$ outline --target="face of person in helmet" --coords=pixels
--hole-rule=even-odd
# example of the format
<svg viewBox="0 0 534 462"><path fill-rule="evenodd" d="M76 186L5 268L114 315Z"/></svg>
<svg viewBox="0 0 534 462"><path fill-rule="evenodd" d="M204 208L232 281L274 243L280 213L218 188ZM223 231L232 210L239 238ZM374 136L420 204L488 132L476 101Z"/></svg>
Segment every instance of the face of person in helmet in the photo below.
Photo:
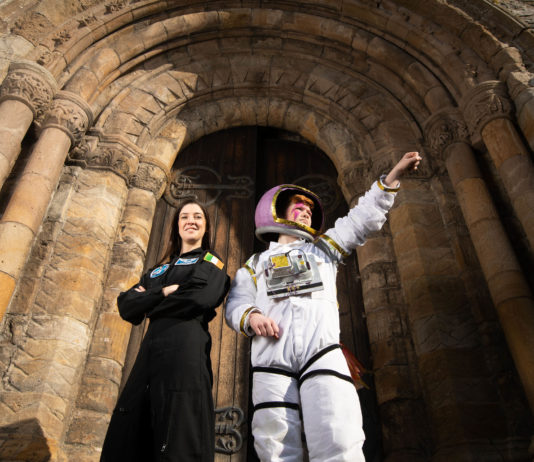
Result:
<svg viewBox="0 0 534 462"><path fill-rule="evenodd" d="M310 199L302 195L298 194L293 196L290 200L289 204L286 209L285 216L284 218L291 221L302 224L308 227L310 227L312 223L313 203Z"/></svg>

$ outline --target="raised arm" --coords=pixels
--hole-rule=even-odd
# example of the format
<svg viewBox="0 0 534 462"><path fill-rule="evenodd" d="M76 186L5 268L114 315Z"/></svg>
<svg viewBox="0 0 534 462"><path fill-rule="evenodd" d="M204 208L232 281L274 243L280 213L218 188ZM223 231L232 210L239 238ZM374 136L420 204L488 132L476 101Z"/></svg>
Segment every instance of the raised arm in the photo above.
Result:
<svg viewBox="0 0 534 462"><path fill-rule="evenodd" d="M350 210L346 216L336 220L334 227L326 231L322 241L340 258L347 256L351 250L364 243L370 233L380 230L386 220L387 213L393 205L396 192L400 186L399 178L408 171L417 170L422 158L418 152L407 152L389 173L375 182L367 193L359 199L358 204Z"/></svg>

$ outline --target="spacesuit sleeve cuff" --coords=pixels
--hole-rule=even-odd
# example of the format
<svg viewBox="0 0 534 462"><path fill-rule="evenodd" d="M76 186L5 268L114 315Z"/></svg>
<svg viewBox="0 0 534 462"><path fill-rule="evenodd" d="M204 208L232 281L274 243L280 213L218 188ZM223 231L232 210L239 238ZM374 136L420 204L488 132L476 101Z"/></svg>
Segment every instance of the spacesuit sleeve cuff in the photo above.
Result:
<svg viewBox="0 0 534 462"><path fill-rule="evenodd" d="M251 337L255 335L254 331L252 330L250 326L249 321L250 314L254 313L256 312L262 314L261 310L256 307L253 306L246 309L241 318L240 325L240 332L246 337Z"/></svg>
<svg viewBox="0 0 534 462"><path fill-rule="evenodd" d="M398 186L394 187L394 188L386 186L384 183L385 179L387 175L382 175L377 182L378 187L385 192L394 193L398 192L400 188L400 180Z"/></svg>

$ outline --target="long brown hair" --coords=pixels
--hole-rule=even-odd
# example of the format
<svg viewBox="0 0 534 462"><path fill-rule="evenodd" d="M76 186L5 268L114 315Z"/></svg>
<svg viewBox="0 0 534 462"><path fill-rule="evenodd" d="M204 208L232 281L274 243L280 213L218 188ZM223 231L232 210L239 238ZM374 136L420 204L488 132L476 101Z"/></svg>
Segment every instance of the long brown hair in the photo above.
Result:
<svg viewBox="0 0 534 462"><path fill-rule="evenodd" d="M207 250L211 248L211 227L210 218L204 205L195 199L185 199L177 208L172 220L171 235L165 252L158 264L168 262L173 255L177 255L181 252L182 244L182 240L179 233L178 221L181 210L188 204L197 204L203 212L206 223L206 228L201 243L202 249Z"/></svg>

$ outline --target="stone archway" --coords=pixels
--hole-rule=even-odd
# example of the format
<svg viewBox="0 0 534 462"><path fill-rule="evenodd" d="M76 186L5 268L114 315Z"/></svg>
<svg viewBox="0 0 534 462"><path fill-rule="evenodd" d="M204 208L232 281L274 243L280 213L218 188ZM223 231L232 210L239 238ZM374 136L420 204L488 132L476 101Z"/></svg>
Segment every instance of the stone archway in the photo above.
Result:
<svg viewBox="0 0 534 462"><path fill-rule="evenodd" d="M180 3L116 0L84 2L57 12L49 3L26 2L27 18L3 6L7 18L19 18L13 30L28 39L21 64L13 63L2 85L0 104L1 153L0 178L6 177L19 152L18 146L33 121L41 128L38 140L14 185L0 225L0 312L6 311L7 342L0 403L6 424L28 417L38 421L54 455L63 451L84 461L95 457L115 393L129 330L116 315L112 300L142 268L156 200L162 194L173 161L185 147L202 136L224 128L243 125L268 125L296 132L325 151L340 172L339 183L348 202L353 204L366 185L404 150L421 147L429 164L418 178L407 178L387 230L358 251L379 398L388 455L421 460L495 451L488 438L509 453L524 451L525 434L518 435L517 449L505 428L481 427L468 417L489 413L498 421L528 420L518 409L524 404L513 379L500 383L491 378L491 370L515 371L499 338L503 327L527 396L532 400L532 281L518 263L517 252L528 267L532 252L532 165L529 148L534 146L528 44L529 31L487 2L334 2L301 4L291 1L242 7L241 2ZM488 186L488 170L512 213L520 238L512 245ZM491 399L482 412L470 389ZM482 152L486 174L480 173L473 153ZM21 441L32 441L32 430L22 430Z"/></svg>

